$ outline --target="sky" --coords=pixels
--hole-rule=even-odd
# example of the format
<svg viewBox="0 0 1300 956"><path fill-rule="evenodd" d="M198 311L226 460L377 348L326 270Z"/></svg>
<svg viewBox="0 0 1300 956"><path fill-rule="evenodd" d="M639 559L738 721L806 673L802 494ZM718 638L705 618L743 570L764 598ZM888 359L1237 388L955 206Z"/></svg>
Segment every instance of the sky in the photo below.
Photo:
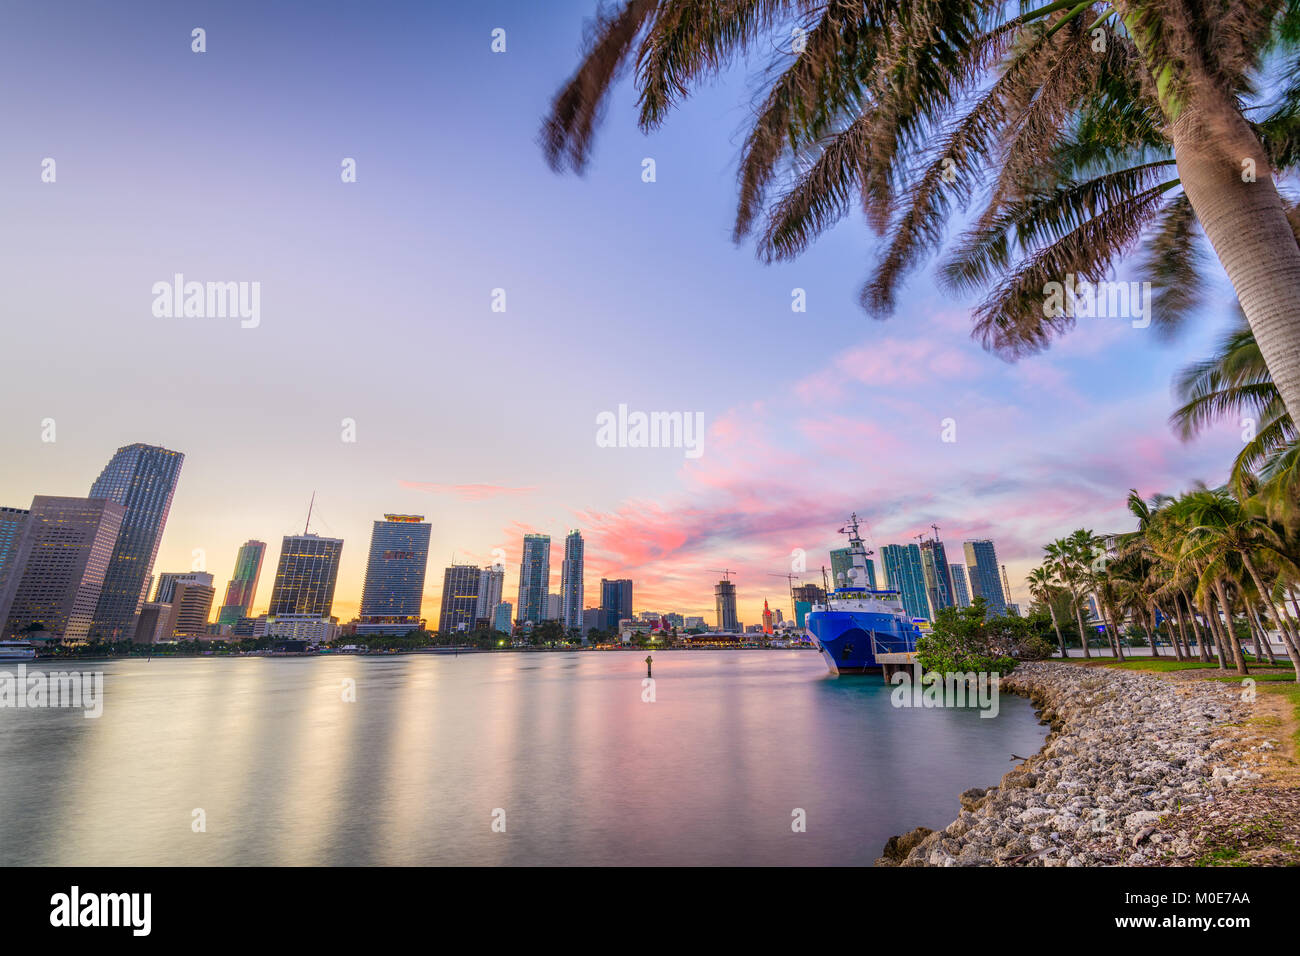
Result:
<svg viewBox="0 0 1300 956"><path fill-rule="evenodd" d="M33 494L83 495L119 445L157 443L187 455L154 572L206 567L222 595L240 543L252 537L270 544L254 610L266 609L281 536L301 531L314 492L312 531L345 539L334 612L344 622L357 613L372 522L387 512L424 514L433 526L423 613L435 624L445 565L507 559L506 600L515 601L523 533L552 535L552 590L558 591L564 534L577 527L586 537L586 605L598 604L600 577L632 577L636 609L712 616L716 569L734 569L742 621L757 624L764 599L789 611L787 574L802 561L815 582L851 510L863 517L871 546L910 541L936 523L954 562L964 539L992 537L1018 600L1044 543L1081 526L1107 532L1131 527L1123 499L1221 481L1241 440L1234 422L1185 444L1168 429L1173 373L1207 353L1230 318L1231 293L1211 257L1218 290L1193 326L1171 344L1125 319L1088 319L1046 353L1009 364L970 339L970 299L943 292L930 263L914 272L888 321L866 317L856 300L880 243L857 218L844 221L795 262L767 266L731 239L736 162L755 90L740 68L711 80L651 136L636 129L635 89L625 80L610 98L590 170L582 177L550 171L536 142L551 97L575 67L590 0L347 3L9 2L0 11L0 78L6 147L0 154L0 269L4 298L1 506L27 507ZM188 280L260 283L260 320L155 316L153 286L180 273ZM596 418L623 405L630 411L700 413L706 429L698 458L679 448L601 447ZM191 51L193 28L206 30L206 52ZM792 289L805 290L806 312L792 311ZM505 30L506 52L492 52L493 30ZM343 160L355 160L356 182L342 182ZM56 181L42 182L43 160L54 159ZM644 159L654 159L655 181L642 181Z"/></svg>

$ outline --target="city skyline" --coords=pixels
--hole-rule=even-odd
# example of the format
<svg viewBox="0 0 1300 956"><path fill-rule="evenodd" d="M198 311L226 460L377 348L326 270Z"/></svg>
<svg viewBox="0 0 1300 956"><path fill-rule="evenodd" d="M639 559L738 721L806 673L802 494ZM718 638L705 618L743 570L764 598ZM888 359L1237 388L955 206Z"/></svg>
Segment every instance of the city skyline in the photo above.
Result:
<svg viewBox="0 0 1300 956"><path fill-rule="evenodd" d="M229 581L241 542L299 532L311 490L319 492L314 531L346 540L333 610L342 621L359 614L369 523L384 511L430 515L435 568L454 560L488 566L499 548L514 579L522 534L583 528L586 578L632 577L642 606L711 615L714 567L734 567L740 619L758 621L764 599L783 599L794 551L806 552L811 582L851 508L869 516L874 546L911 540L933 520L951 542L995 537L1018 601L1043 543L1083 524L1105 531L1131 528L1122 493L1178 492L1198 477L1217 484L1241 441L1235 422L1185 445L1168 429L1169 383L1177 369L1203 357L1232 316L1232 296L1217 279L1194 325L1172 346L1124 321L1087 320L1046 353L1009 365L969 340L969 300L935 291L929 270L919 270L890 322L867 322L856 304L865 249L879 244L859 223L844 221L797 262L767 266L726 242L734 201L734 148L716 129L734 126L745 79L728 71L649 138L625 122L606 124L586 178L555 177L540 156L535 134L557 86L572 69L576 29L592 8L583 0L503 13L509 52L491 53L488 19L471 10L447 14L409 6L396 21L323 8L309 39L288 10L226 10L204 60L164 10L123 21L92 5L69 21L20 7L11 19L26 40L0 67L12 86L49 75L12 113L0 184L17 225L3 239L12 310L41 320L11 323L9 349L38 356L56 336L66 389L48 389L43 362L16 362L0 439L7 451L0 507L26 508L34 495L81 496L114 448L137 441L185 451L187 460L154 569L191 569L197 549L217 581ZM261 324L153 316L151 285L180 273L196 279L261 282ZM601 448L595 440L597 416L625 405L632 409L701 412L707 425L701 458L668 448ZM155 118L199 109L214 127L241 130L238 156L216 155L203 141L178 141ZM475 76L435 124L409 121L431 77ZM460 357L433 376L365 374L431 358L449 348ZM630 363L613 360L592 327L613 315ZM439 607L441 575L426 576L424 617ZM636 94L625 85L613 93L610 114L626 116ZM40 158L58 159L58 182L40 182ZM447 42L435 64L423 38L433 30ZM357 183L340 182L340 162L356 159ZM156 234L182 208L188 228ZM807 312L791 311L794 288L806 291ZM656 182L641 181L643 159L656 160ZM506 312L492 312L493 290L506 290ZM525 413L545 427L507 429ZM458 182L455 195L429 189L430 182ZM102 79L90 88L75 79L87 69ZM312 374L281 376L290 359ZM265 573L253 611L267 609ZM591 268L615 259L637 268Z"/></svg>

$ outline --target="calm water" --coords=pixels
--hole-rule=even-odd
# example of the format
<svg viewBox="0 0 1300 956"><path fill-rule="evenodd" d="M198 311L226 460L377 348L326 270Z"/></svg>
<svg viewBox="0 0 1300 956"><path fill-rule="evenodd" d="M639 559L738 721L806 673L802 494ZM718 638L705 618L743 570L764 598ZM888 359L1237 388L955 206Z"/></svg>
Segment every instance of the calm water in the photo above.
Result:
<svg viewBox="0 0 1300 956"><path fill-rule="evenodd" d="M101 719L85 719L78 710L0 710L0 864L131 865L164 864L870 864L888 837L918 825L945 826L958 812L957 794L969 786L993 784L1010 766L1009 755L1035 752L1045 736L1026 700L1004 694L997 719L981 719L976 710L895 710L880 678L828 678L817 654L796 651L666 652L655 658L656 703L641 701L642 654L610 653L134 661L82 665L104 672L106 704ZM792 808L807 810L807 833L791 832ZM342 701L345 678L356 680L356 703ZM492 832L492 813L505 810L506 833ZM194 809L206 813L206 832L192 832Z"/></svg>

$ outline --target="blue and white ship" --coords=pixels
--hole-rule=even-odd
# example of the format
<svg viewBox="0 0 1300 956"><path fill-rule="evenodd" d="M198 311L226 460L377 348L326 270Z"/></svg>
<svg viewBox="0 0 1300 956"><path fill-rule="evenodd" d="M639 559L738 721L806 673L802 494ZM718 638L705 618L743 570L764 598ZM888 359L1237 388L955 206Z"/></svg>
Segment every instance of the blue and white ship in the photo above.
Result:
<svg viewBox="0 0 1300 956"><path fill-rule="evenodd" d="M806 632L816 644L832 675L868 673L882 668L875 655L914 652L921 632L904 608L900 591L870 588L866 561L869 553L859 533L858 519L855 512L843 532L848 534L851 563L844 581L835 581L835 587L828 592L825 604L814 604L806 618Z"/></svg>

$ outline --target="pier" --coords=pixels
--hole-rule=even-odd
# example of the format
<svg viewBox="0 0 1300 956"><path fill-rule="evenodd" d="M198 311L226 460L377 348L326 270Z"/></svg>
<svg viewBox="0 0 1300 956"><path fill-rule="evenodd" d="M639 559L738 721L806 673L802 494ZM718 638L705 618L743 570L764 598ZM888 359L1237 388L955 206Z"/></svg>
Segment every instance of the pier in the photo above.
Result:
<svg viewBox="0 0 1300 956"><path fill-rule="evenodd" d="M907 651L905 652L891 652L877 653L875 657L876 661L881 667L883 680L888 683L893 675L900 671L911 672L916 663L916 651Z"/></svg>

